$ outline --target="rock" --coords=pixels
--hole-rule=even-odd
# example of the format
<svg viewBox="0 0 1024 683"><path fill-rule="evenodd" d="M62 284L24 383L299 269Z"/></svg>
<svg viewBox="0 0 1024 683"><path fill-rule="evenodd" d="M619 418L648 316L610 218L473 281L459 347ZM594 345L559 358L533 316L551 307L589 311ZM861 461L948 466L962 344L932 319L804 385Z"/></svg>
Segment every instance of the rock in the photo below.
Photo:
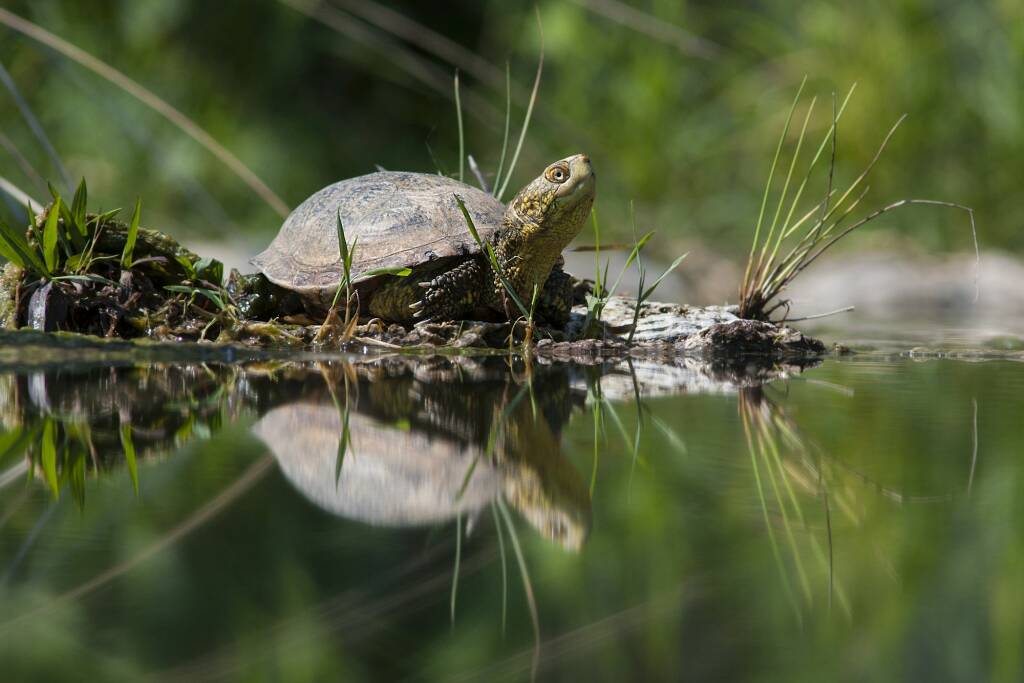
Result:
<svg viewBox="0 0 1024 683"><path fill-rule="evenodd" d="M589 364L606 359L669 359L683 355L702 355L714 353L778 357L811 356L824 353L823 345L795 330L764 322L742 320L737 317L735 307L716 306L699 307L657 302L646 302L641 306L635 332L630 340L635 311L635 300L623 297L612 297L604 310L600 327L602 338L580 338L586 321L586 306L576 306L566 327L561 329L538 326L534 333L536 355L540 356ZM402 346L446 346L456 348L506 349L513 326L504 322L464 321L422 323L408 329L395 323L386 328L377 321L356 328L356 336ZM526 326L520 320L513 333L514 346L521 344Z"/></svg>
<svg viewBox="0 0 1024 683"><path fill-rule="evenodd" d="M451 344L452 347L458 348L481 347L486 347L487 345L481 336L475 332L466 332L455 339Z"/></svg>
<svg viewBox="0 0 1024 683"><path fill-rule="evenodd" d="M57 331L66 318L68 311L68 304L67 297L55 283L51 281L40 287L32 294L28 307L28 326L35 330L47 332Z"/></svg>
<svg viewBox="0 0 1024 683"><path fill-rule="evenodd" d="M639 318L632 339L633 343L656 342L667 342L671 343L685 339L691 335L716 323L739 320L729 308L718 306L698 307L656 302L646 302L641 305ZM635 313L635 299L616 296L609 299L602 315L602 322L607 336L628 340ZM566 331L568 337L578 336L582 333L587 313L586 306L574 306Z"/></svg>
<svg viewBox="0 0 1024 683"><path fill-rule="evenodd" d="M788 327L780 327L771 323L760 321L736 319L732 321L714 324L690 336L682 344L682 349L685 353L697 355L769 355L773 356L792 355L811 355L824 353L826 349L822 343Z"/></svg>

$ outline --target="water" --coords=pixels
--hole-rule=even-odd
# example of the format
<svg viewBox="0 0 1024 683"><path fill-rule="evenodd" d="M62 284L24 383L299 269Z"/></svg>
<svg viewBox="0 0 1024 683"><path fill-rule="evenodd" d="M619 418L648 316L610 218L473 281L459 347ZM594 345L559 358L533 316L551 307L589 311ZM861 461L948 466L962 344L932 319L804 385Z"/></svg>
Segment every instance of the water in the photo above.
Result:
<svg viewBox="0 0 1024 683"><path fill-rule="evenodd" d="M583 680L1018 680L1024 672L1021 578L1024 574L1024 463L1021 451L1024 364L1007 359L912 358L898 352L913 345L902 339L874 351L802 368L710 367L696 363L526 364L520 359L333 358L317 360L256 359L237 363L97 359L60 352L3 359L0 459L0 667L3 680Z"/></svg>

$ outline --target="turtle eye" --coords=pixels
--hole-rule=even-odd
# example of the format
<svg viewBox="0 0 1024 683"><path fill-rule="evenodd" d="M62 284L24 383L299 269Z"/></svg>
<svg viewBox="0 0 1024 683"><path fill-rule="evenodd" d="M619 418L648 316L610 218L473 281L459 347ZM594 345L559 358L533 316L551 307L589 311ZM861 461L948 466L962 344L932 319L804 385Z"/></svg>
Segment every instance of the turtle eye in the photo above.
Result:
<svg viewBox="0 0 1024 683"><path fill-rule="evenodd" d="M548 169L545 174L546 179L552 182L561 184L567 180L569 175L568 170L564 165L556 165Z"/></svg>

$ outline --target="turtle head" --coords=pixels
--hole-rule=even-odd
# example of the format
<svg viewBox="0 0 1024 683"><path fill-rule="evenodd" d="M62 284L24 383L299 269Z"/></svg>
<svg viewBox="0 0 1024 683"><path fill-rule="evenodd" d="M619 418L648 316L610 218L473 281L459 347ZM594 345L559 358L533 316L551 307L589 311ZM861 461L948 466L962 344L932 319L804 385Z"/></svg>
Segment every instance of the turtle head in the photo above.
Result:
<svg viewBox="0 0 1024 683"><path fill-rule="evenodd" d="M546 168L543 173L522 189L509 204L506 215L510 223L519 227L527 238L536 237L557 242L559 252L579 233L590 211L594 199L596 181L589 157L583 154L577 154L553 163Z"/></svg>

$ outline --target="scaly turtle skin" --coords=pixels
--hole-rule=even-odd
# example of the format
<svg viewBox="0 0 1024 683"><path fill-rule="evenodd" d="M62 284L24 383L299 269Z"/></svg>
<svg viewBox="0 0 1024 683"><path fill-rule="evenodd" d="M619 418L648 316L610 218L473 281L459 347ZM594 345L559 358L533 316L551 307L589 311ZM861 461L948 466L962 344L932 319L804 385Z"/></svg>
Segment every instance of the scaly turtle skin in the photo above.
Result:
<svg viewBox="0 0 1024 683"><path fill-rule="evenodd" d="M491 243L505 276L523 302L530 302L535 285L538 289L537 317L549 323L565 323L572 304L572 278L562 270L561 252L581 230L594 200L595 178L588 156L578 154L555 162L517 194L507 208L489 194L444 176L386 171L341 181L314 193L289 216L271 245L251 262L274 284L298 292L313 309L325 310L342 281L337 225L340 216L348 244L355 245L352 272L362 311L384 320L404 323L431 320L516 318L520 315L500 279L472 237L454 196L461 197L482 239ZM409 266L413 272L408 278L371 274L371 270Z"/></svg>

